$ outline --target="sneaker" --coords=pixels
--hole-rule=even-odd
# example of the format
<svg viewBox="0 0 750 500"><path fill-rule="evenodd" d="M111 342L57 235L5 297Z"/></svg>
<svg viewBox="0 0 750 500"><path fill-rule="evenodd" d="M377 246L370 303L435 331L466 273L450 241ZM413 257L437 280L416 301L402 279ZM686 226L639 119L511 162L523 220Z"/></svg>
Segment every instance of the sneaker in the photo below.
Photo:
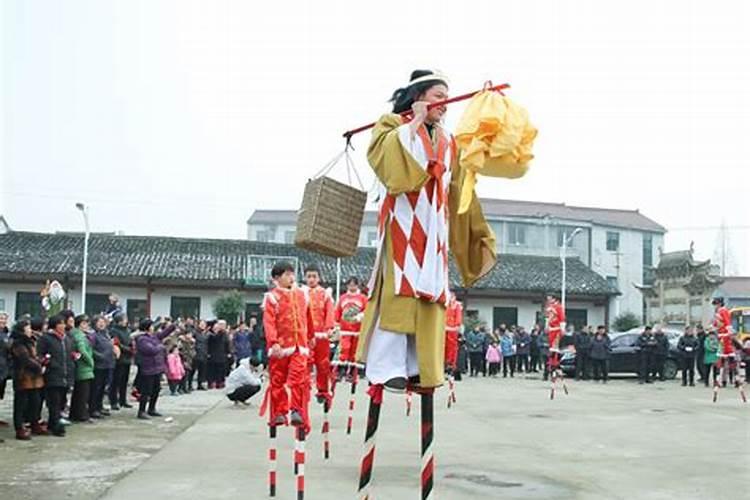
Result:
<svg viewBox="0 0 750 500"><path fill-rule="evenodd" d="M318 394L317 393L316 398L317 403L322 404L326 403L326 399L325 395L321 394Z"/></svg>
<svg viewBox="0 0 750 500"><path fill-rule="evenodd" d="M54 429L50 432L52 436L59 437L65 437L66 433L65 428L61 426L60 428Z"/></svg>
<svg viewBox="0 0 750 500"><path fill-rule="evenodd" d="M120 406L117 404L112 404L110 410L113 411L120 411Z"/></svg>
<svg viewBox="0 0 750 500"><path fill-rule="evenodd" d="M150 420L150 418L146 413L140 412L139 412L137 416L137 419L144 420Z"/></svg>
<svg viewBox="0 0 750 500"><path fill-rule="evenodd" d="M286 419L284 415L279 415L273 420L272 424L273 426L277 426L286 425Z"/></svg>
<svg viewBox="0 0 750 500"><path fill-rule="evenodd" d="M60 418L59 423L64 426L68 426L72 424L72 422L66 418Z"/></svg>
<svg viewBox="0 0 750 500"><path fill-rule="evenodd" d="M31 434L27 429L24 428L16 430L15 438L18 440L27 441L31 440Z"/></svg>
<svg viewBox="0 0 750 500"><path fill-rule="evenodd" d="M290 419L290 423L291 425L296 427L304 425L304 420L300 413L296 410L292 410L291 412Z"/></svg>
<svg viewBox="0 0 750 500"><path fill-rule="evenodd" d="M111 412L109 410L103 409L102 409L100 413L104 416L107 417L111 416Z"/></svg>
<svg viewBox="0 0 750 500"><path fill-rule="evenodd" d="M90 416L90 418L95 419L100 419L104 416L99 412L92 412Z"/></svg>
<svg viewBox="0 0 750 500"><path fill-rule="evenodd" d="M154 410L155 411L149 411L148 414L149 416L154 417L160 417L164 416L160 413Z"/></svg>
<svg viewBox="0 0 750 500"><path fill-rule="evenodd" d="M39 423L36 423L31 425L31 434L34 435L48 435L49 433L47 427Z"/></svg>
<svg viewBox="0 0 750 500"><path fill-rule="evenodd" d="M122 403L120 405L121 408L125 408L128 409L133 408L133 405L130 404L126 402Z"/></svg>

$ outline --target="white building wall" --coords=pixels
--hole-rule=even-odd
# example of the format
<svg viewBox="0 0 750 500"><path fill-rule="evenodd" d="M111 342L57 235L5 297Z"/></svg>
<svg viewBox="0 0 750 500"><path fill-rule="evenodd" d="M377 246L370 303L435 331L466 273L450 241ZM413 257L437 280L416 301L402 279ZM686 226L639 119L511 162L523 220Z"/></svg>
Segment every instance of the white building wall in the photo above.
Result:
<svg viewBox="0 0 750 500"><path fill-rule="evenodd" d="M293 243L293 241L286 241L286 237L287 233L296 233L296 225L265 225L247 224L247 238L251 241L260 241L258 236L259 232L267 232L270 237L268 242L277 243ZM363 225L360 232L358 246L363 247L372 247L376 245L377 235L377 227L373 225Z"/></svg>
<svg viewBox="0 0 750 500"><path fill-rule="evenodd" d="M526 300L482 298L474 298L470 297L465 307L466 310L477 310L480 321L486 324L488 328L493 328L493 307L513 307L517 308L518 316L518 326L522 326L528 329L534 326L536 319L536 315L541 309L541 304ZM587 310L588 320L588 324L596 326L605 323L605 306L595 306L593 302L573 301L569 301L565 307L575 309L583 309Z"/></svg>

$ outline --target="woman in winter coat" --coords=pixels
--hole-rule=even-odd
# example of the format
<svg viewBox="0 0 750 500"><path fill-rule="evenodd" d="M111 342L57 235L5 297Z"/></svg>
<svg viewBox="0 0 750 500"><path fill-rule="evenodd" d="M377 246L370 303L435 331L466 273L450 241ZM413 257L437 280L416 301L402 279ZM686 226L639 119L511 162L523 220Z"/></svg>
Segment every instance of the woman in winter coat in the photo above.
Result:
<svg viewBox="0 0 750 500"><path fill-rule="evenodd" d="M138 389L140 393L138 419L149 419L149 417L158 417L162 416L156 409L157 402L161 387L161 379L166 370L166 349L162 341L173 333L176 328L174 324L167 326L157 333L154 329L153 322L149 319L142 319L139 325L140 334L136 336L136 350L139 361Z"/></svg>
<svg viewBox="0 0 750 500"><path fill-rule="evenodd" d="M94 326L94 331L90 338L93 347L94 363L94 376L89 403L90 415L93 419L111 415L109 411L103 408L103 400L106 392L107 382L110 378L110 374L114 370L115 362L115 354L113 342L107 329L107 322L103 316L95 316L93 320Z"/></svg>
<svg viewBox="0 0 750 500"><path fill-rule="evenodd" d="M71 332L73 339L73 351L76 358L76 371L70 413L70 420L77 422L85 422L90 420L91 416L89 406L91 387L94 377L94 360L93 349L86 333L89 327L89 320L87 315L79 315L75 317L73 330Z"/></svg>
<svg viewBox="0 0 750 500"><path fill-rule="evenodd" d="M503 378L507 377L509 370L511 378L514 377L516 353L516 347L513 335L511 331L507 330L500 339L500 344L502 355Z"/></svg>
<svg viewBox="0 0 750 500"><path fill-rule="evenodd" d="M711 332L706 338L704 342L704 357L703 359L705 376L704 381L705 386L709 387L709 380L714 381L718 375L718 369L716 365L719 358L720 343L717 335L715 332Z"/></svg>
<svg viewBox="0 0 750 500"><path fill-rule="evenodd" d="M36 343L29 321L23 320L16 323L12 336L12 344L11 351L13 362L13 376L14 390L13 419L16 432L16 439L27 440L31 439L31 434L38 435L47 435L47 430L40 422L42 390L44 386L44 380L41 363L37 360ZM24 427L27 422L31 424L31 433Z"/></svg>

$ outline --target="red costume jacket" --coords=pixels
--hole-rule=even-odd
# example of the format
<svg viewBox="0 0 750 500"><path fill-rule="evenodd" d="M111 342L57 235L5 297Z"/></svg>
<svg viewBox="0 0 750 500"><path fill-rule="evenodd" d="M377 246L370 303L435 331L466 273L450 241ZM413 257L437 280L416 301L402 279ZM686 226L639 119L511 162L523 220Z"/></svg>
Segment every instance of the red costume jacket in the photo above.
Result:
<svg viewBox="0 0 750 500"><path fill-rule="evenodd" d="M283 355L290 355L297 347L304 354L309 353L308 348L314 329L307 296L304 291L297 287L286 289L277 287L266 293L264 298L263 309L264 313L263 320L266 343L269 349L277 342L283 350Z"/></svg>
<svg viewBox="0 0 750 500"><path fill-rule="evenodd" d="M455 300L451 300L446 310L446 331L458 333L459 332L463 322L463 307L460 301Z"/></svg>
<svg viewBox="0 0 750 500"><path fill-rule="evenodd" d="M364 312L367 305L367 297L361 293L350 293L348 292L341 296L335 311L335 322L340 325L341 330L347 332L359 332L361 327L361 313Z"/></svg>
<svg viewBox="0 0 750 500"><path fill-rule="evenodd" d="M547 326L550 331L560 330L562 325L566 320L564 310L562 306L558 301L548 307L546 311L547 321Z"/></svg>
<svg viewBox="0 0 750 500"><path fill-rule="evenodd" d="M312 318L313 336L320 338L328 338L328 333L333 329L334 323L334 307L333 300L329 291L319 286L314 288L303 287L303 290L306 294L309 301L309 306Z"/></svg>

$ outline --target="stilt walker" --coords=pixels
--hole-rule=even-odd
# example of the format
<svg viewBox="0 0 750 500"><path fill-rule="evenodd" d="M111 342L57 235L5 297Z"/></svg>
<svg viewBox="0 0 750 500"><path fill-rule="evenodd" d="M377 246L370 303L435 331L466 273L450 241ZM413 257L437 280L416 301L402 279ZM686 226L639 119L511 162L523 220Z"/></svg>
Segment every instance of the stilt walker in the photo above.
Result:
<svg viewBox="0 0 750 500"><path fill-rule="evenodd" d="M560 366L560 342L566 327L565 311L556 296L548 295L545 312L550 349L550 354L548 360L548 368L551 382L550 399L554 399L558 383L561 381L565 394L568 394L568 389L563 379L563 375Z"/></svg>
<svg viewBox="0 0 750 500"><path fill-rule="evenodd" d="M383 385L371 385L368 391L370 398L362 462L361 462L358 494L359 500L370 500L370 489L375 456L376 444L376 435L379 423L380 410L382 405L383 393Z"/></svg>
<svg viewBox="0 0 750 500"><path fill-rule="evenodd" d="M395 92L393 114L386 114L375 124L368 152L368 160L380 182L377 257L368 287L369 299L356 358L365 365L365 373L372 386L403 393L409 385L422 396L422 498L431 498L434 461L432 454L434 389L444 384L445 317L449 294L448 255L449 246L465 286L471 286L494 267L496 246L494 235L485 220L471 183L465 183L467 170L458 161L457 144L441 125L448 90L445 77L429 71L415 71L407 85ZM370 448L366 446L360 483L360 498L368 498L372 467ZM366 443L372 442L377 424L368 423ZM376 414L380 404L371 394L370 415ZM467 194L466 207L461 206L462 194ZM408 118L399 114L408 111L413 113Z"/></svg>
<svg viewBox="0 0 750 500"><path fill-rule="evenodd" d="M362 365L356 363L356 354L362 319L367 306L368 298L359 290L359 278L351 277L346 281L347 292L341 296L336 306L334 315L335 323L340 333L339 350L339 360L338 367L339 379L345 376L351 385L347 426L347 434L351 434L352 427L357 384L359 376L359 370Z"/></svg>
<svg viewBox="0 0 750 500"><path fill-rule="evenodd" d="M463 327L463 308L461 302L458 301L454 292L451 292L449 302L446 309L446 328L445 351L445 359L448 387L449 391L447 405L449 409L456 402L455 387L455 373L457 369L458 343L458 337Z"/></svg>
<svg viewBox="0 0 750 500"><path fill-rule="evenodd" d="M263 322L268 351L270 381L260 411L262 417L268 408L271 444L269 450L269 494L275 497L277 474L277 452L276 445L277 427L291 424L295 429L294 469L297 481L297 498L304 498L304 440L310 429L308 409L310 396L309 347L312 342L313 323L307 294L295 285L296 274L294 266L288 262L279 262L274 265L271 274L275 287L265 295L263 305Z"/></svg>
<svg viewBox="0 0 750 500"><path fill-rule="evenodd" d="M733 336L731 326L731 316L729 310L725 307L723 298L717 297L711 301L715 308L715 314L711 330L717 333L720 346L719 351L719 358L717 362L718 372L718 376L714 378L713 393L713 402L717 402L720 388L725 387L727 383L727 378L733 380L741 401L746 403L747 399L744 388L744 381L738 370L739 363L736 349L733 340Z"/></svg>

